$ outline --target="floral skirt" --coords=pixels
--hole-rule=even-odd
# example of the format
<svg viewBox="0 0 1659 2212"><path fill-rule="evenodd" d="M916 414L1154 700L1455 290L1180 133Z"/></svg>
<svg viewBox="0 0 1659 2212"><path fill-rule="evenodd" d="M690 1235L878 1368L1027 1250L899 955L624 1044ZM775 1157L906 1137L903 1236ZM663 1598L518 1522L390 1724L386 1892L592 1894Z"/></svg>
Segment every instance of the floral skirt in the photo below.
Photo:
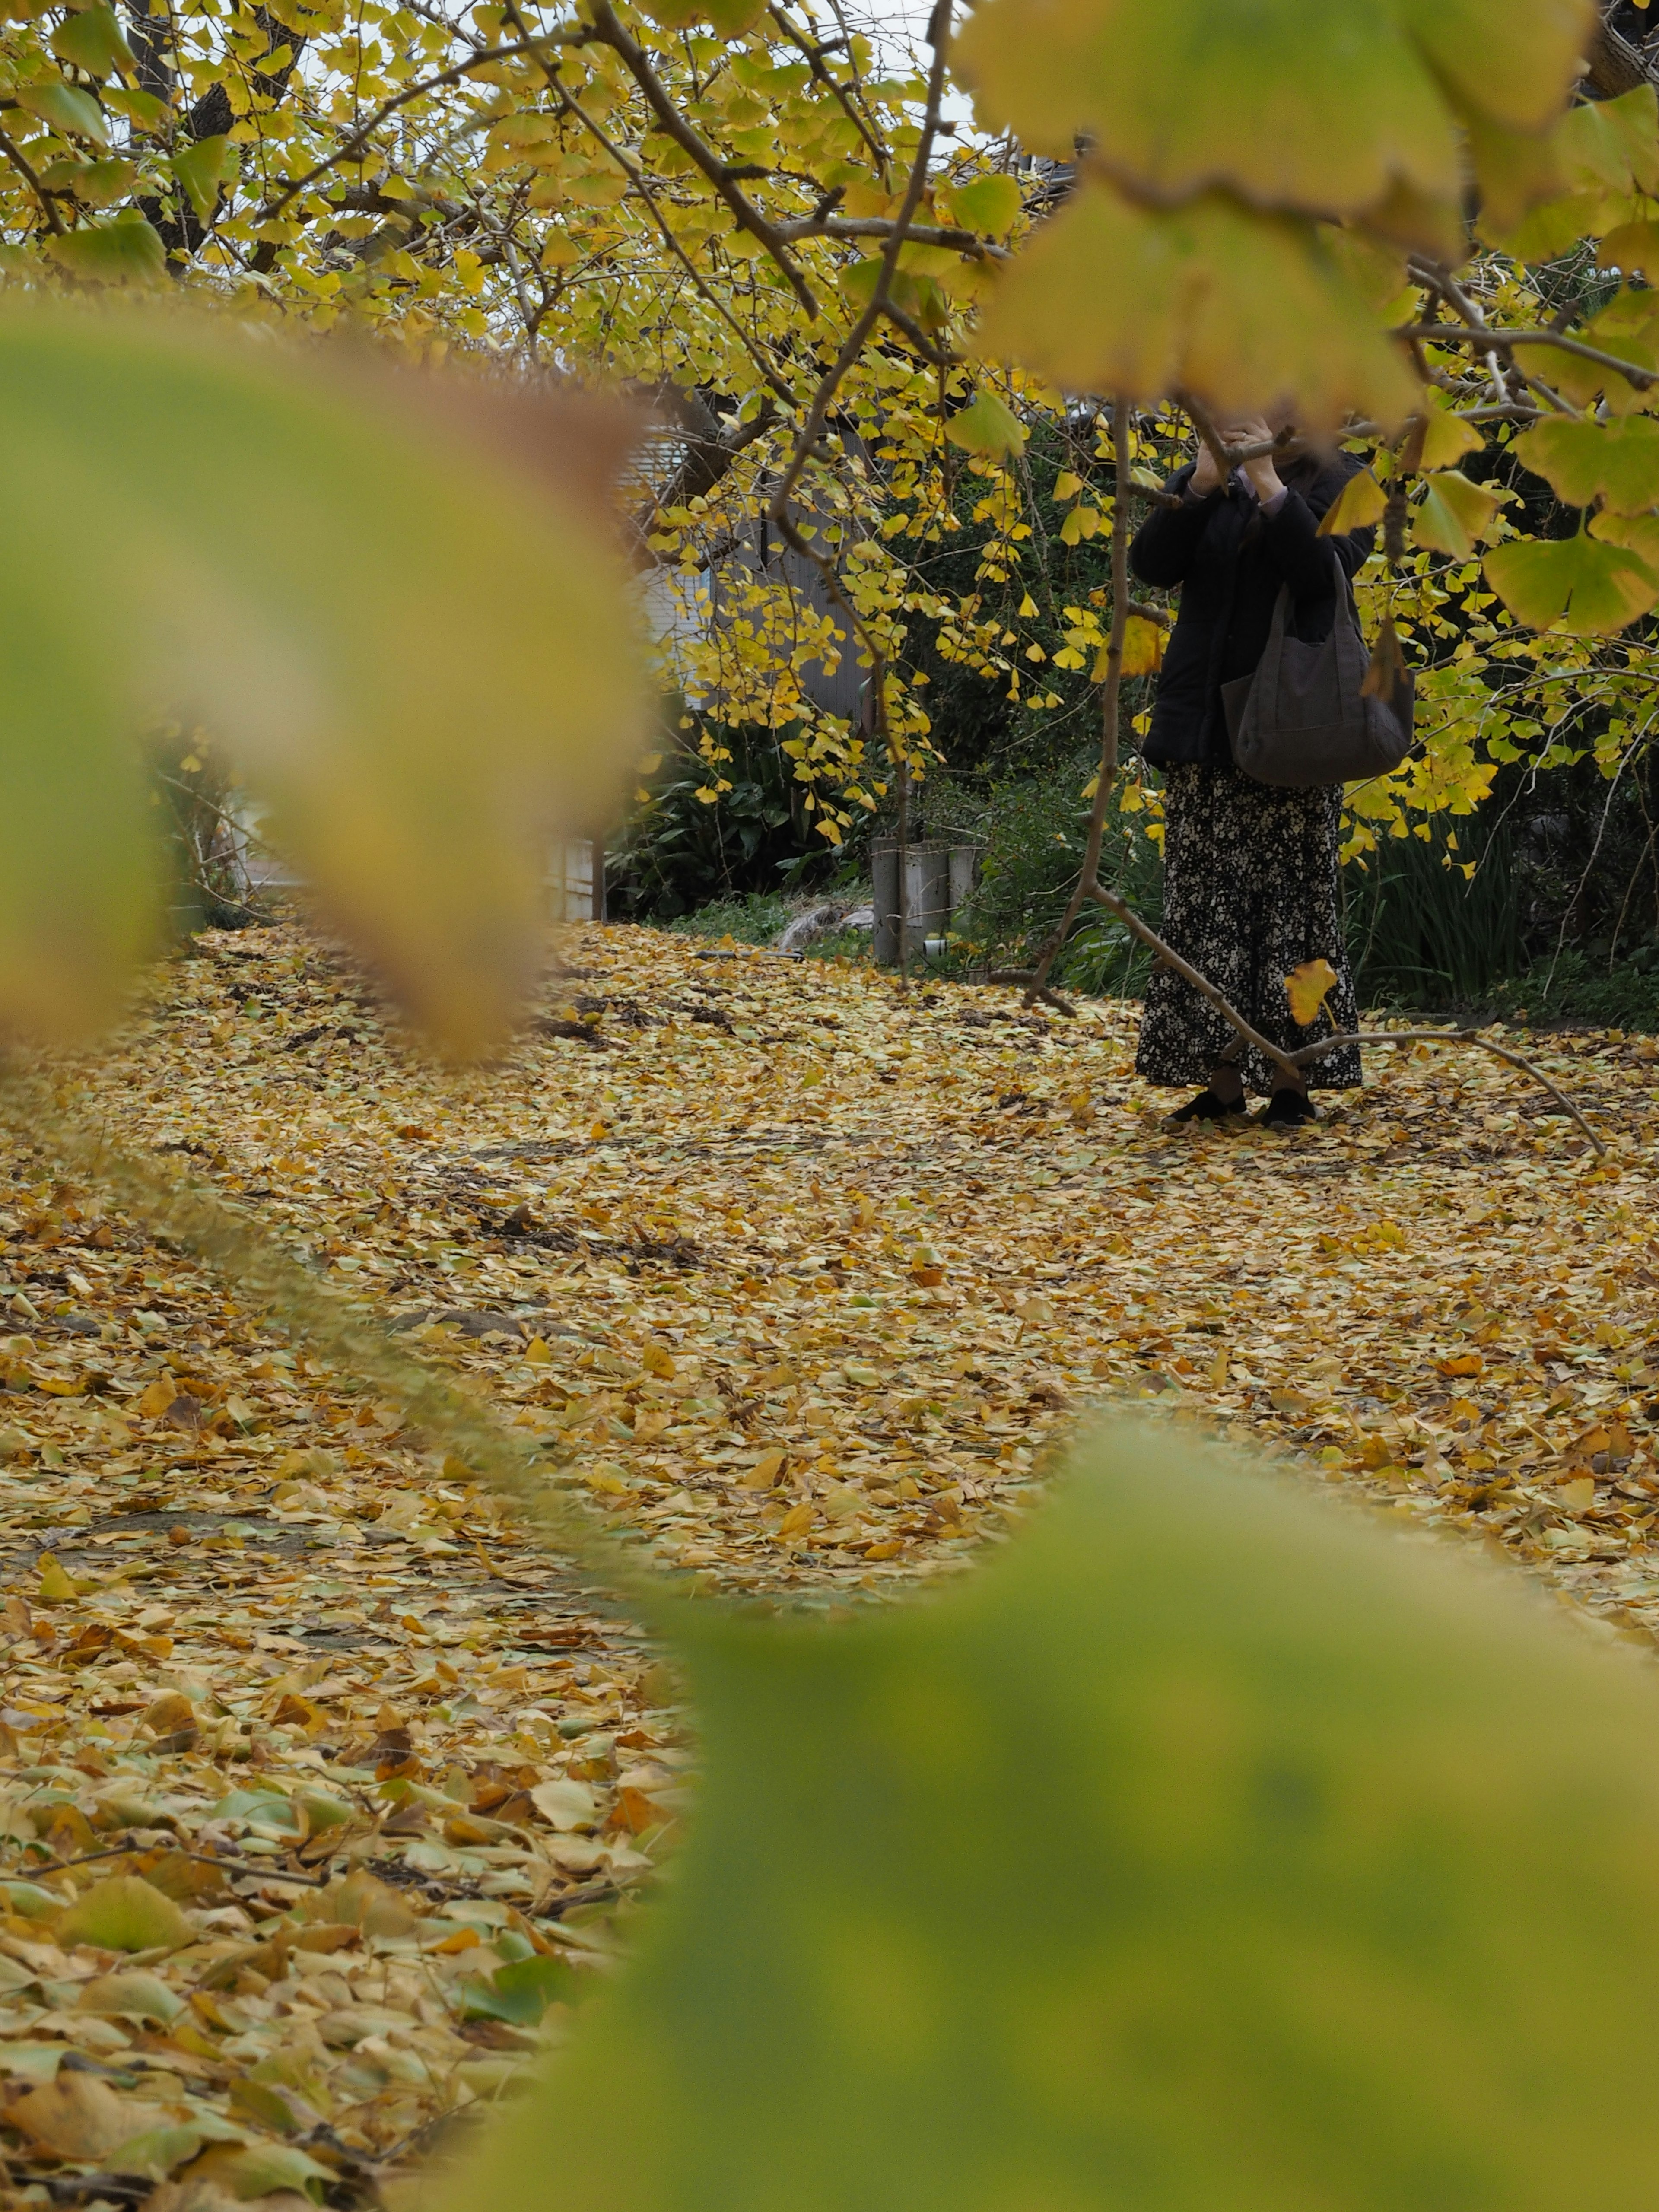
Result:
<svg viewBox="0 0 1659 2212"><path fill-rule="evenodd" d="M1263 1035L1287 1050L1357 1028L1357 1008L1344 939L1337 880L1340 787L1282 788L1261 784L1225 763L1175 764L1164 770L1165 810L1164 937ZM1140 1077L1158 1085L1200 1085L1237 1033L1192 987L1168 969L1158 968L1149 981L1136 1064ZM1331 963L1340 980L1314 1024L1302 1028L1292 1019L1284 979L1298 965L1322 957ZM1360 1050L1353 1045L1316 1060L1304 1070L1309 1087L1353 1087L1362 1082ZM1249 1047L1238 1063L1246 1088L1270 1092L1277 1071L1261 1052Z"/></svg>

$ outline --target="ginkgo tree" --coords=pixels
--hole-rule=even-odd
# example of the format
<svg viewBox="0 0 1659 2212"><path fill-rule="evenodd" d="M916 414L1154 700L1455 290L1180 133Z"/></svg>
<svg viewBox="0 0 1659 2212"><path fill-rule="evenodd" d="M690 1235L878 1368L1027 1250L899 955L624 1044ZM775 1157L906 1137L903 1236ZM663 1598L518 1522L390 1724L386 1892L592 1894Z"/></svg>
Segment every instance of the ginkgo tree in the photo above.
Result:
<svg viewBox="0 0 1659 2212"><path fill-rule="evenodd" d="M1062 639L1024 613L1043 558L1030 434L1060 453L1067 541L1111 522L1117 482L1097 394L1131 397L1131 476L1161 475L1185 419L1164 404L1182 392L1210 406L1266 376L1328 431L1423 427L1377 465L1382 495L1411 486L1388 582L1365 587L1420 660L1428 745L1398 776L1353 795L1358 842L1436 810L1476 805L1506 757L1559 758L1587 733L1610 769L1639 738L1645 651L1597 643L1641 612L1642 548L1592 532L1588 548L1480 570L1480 545L1512 528L1487 477L1532 464L1504 442L1540 412L1608 404L1561 364L1648 358L1638 288L1565 331L1531 270L1600 237L1609 264L1639 275L1655 141L1648 90L1562 109L1587 15L1566 6L1504 47L1501 67L1451 70L1437 20L1340 10L1305 51L1296 9L1099 17L1091 31L981 10L952 64L979 97L983 131L954 136L928 108L926 76L842 12L804 7L392 7L382 0L155 10L13 3L0 39L0 263L14 288L183 288L236 318L365 333L416 362L465 356L491 378L569 377L650 393L664 425L629 494L639 556L677 611L659 627L663 688L693 702L710 802L726 785L721 729L750 722L775 732L822 836L833 843L951 748L915 666L921 639L1037 717L1068 713L1105 678L1106 600L1067 610ZM812 672L850 656L868 669L862 716L823 708ZM933 555L968 532L976 544L971 587L942 590ZM1156 666L1157 624L1127 633L1130 668ZM1310 141L1277 122L1304 100L1323 118ZM1516 623L1555 623L1549 648L1534 652ZM1133 55L1103 76L1097 33ZM1079 133L1089 142L1075 192L1063 191ZM1465 228L1469 172L1481 206L1478 237Z"/></svg>

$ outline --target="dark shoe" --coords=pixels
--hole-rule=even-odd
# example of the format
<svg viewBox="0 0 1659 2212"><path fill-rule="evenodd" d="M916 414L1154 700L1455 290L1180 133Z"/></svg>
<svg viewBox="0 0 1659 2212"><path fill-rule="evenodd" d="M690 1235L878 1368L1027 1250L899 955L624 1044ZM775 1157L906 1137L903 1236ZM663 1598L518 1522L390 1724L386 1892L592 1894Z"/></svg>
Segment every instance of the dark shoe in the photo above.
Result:
<svg viewBox="0 0 1659 2212"><path fill-rule="evenodd" d="M1287 1086L1274 1090L1261 1120L1263 1126L1282 1128L1297 1127L1315 1121L1319 1118L1310 1100L1303 1093Z"/></svg>
<svg viewBox="0 0 1659 2212"><path fill-rule="evenodd" d="M1185 1104L1165 1118L1172 1123L1219 1120L1247 1111L1243 1096L1235 1100L1224 1101L1207 1087Z"/></svg>

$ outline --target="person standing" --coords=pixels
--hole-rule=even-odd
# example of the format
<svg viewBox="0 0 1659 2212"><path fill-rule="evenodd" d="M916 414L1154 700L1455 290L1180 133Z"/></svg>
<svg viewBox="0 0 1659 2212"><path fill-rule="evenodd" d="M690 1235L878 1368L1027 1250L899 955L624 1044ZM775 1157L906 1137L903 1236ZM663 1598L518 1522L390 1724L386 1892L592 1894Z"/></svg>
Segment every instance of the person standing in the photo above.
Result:
<svg viewBox="0 0 1659 2212"><path fill-rule="evenodd" d="M1130 565L1146 585L1182 590L1142 754L1164 780L1164 939L1261 1033L1287 1052L1358 1024L1342 924L1337 869L1341 786L1285 788L1245 776L1232 762L1222 686L1253 674L1261 660L1281 587L1290 586L1294 634L1312 643L1329 635L1338 607L1332 553L1351 578L1373 550L1372 528L1320 538L1318 522L1362 464L1348 456L1261 454L1223 481L1212 453L1201 443L1198 460L1176 471L1165 488L1177 503L1156 507L1132 543ZM1316 1119L1308 1089L1357 1086L1362 1080L1359 1048L1352 1045L1315 1060L1297 1082L1253 1046L1239 1053L1237 1033L1204 998L1170 969L1157 968L1149 981L1136 1072L1153 1085L1204 1085L1171 1119L1218 1120L1245 1112L1245 1088L1269 1096L1264 1121L1285 1128ZM1306 1028L1293 1020L1284 980L1298 965L1323 957L1339 977L1319 1018ZM1252 418L1221 425L1220 439L1230 448L1268 443L1276 434L1265 420Z"/></svg>

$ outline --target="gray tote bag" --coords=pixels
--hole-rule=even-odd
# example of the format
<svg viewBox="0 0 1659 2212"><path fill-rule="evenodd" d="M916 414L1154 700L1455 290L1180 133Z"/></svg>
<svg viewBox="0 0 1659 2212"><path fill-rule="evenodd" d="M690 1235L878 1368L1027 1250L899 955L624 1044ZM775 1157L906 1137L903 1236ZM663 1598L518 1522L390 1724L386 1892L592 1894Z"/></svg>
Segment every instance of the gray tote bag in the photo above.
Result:
<svg viewBox="0 0 1659 2212"><path fill-rule="evenodd" d="M1255 674L1220 686L1233 758L1240 771L1269 786L1307 787L1366 780L1389 771L1404 761L1413 743L1414 686L1407 672L1390 697L1365 695L1370 659L1362 631L1352 581L1333 549L1337 592L1329 637L1315 645L1286 632L1292 597L1288 586L1280 591L1263 657Z"/></svg>

